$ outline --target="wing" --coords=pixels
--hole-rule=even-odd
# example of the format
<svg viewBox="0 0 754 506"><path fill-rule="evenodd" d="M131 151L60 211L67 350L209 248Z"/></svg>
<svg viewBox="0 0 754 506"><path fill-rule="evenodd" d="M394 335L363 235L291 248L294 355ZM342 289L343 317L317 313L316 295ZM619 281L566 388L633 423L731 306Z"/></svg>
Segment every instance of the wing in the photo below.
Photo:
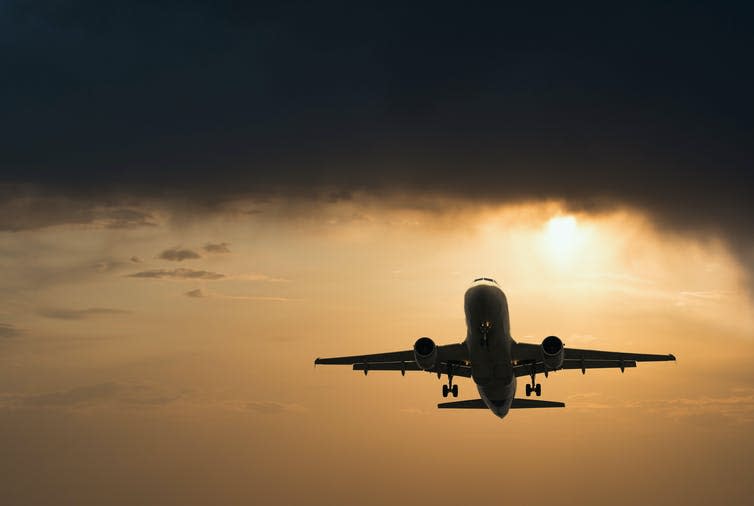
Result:
<svg viewBox="0 0 754 506"><path fill-rule="evenodd" d="M619 368L636 367L636 362L669 361L676 361L675 356L671 354L646 354L619 352L612 352L571 348L565 347L564 352L564 360L562 369L580 369L584 374L586 369L605 368ZM541 348L539 344L515 343L512 347L512 358L515 363L514 372L516 376L521 376L545 372L544 364L542 363Z"/></svg>
<svg viewBox="0 0 754 506"><path fill-rule="evenodd" d="M318 365L352 365L354 370L360 370L366 372L374 370L402 371L405 375L405 371L417 371L421 370L416 363L413 350L395 352L327 358L317 358L314 363ZM438 366L428 371L443 374L450 372L454 375L471 377L471 369L467 364L469 360L467 347L462 343L438 346Z"/></svg>

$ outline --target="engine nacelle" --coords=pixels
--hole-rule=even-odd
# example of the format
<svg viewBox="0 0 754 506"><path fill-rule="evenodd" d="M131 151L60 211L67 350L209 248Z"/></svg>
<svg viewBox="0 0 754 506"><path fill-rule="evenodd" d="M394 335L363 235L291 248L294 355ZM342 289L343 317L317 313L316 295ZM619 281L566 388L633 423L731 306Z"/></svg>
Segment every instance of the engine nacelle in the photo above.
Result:
<svg viewBox="0 0 754 506"><path fill-rule="evenodd" d="M433 340L427 337L421 337L414 343L414 354L417 365L423 370L430 370L436 366L438 354L438 350Z"/></svg>
<svg viewBox="0 0 754 506"><path fill-rule="evenodd" d="M548 336L543 341L541 347L544 366L545 364L545 369L549 371L558 370L563 367L564 357L564 346L562 340L556 336Z"/></svg>

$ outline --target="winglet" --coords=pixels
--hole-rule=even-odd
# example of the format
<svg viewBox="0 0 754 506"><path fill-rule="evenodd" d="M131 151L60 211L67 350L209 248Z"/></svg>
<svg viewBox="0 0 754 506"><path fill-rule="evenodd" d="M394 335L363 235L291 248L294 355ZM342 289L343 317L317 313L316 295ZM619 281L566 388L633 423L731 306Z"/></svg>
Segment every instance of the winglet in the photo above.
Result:
<svg viewBox="0 0 754 506"><path fill-rule="evenodd" d="M320 363L320 359L319 357L315 359L314 364L315 366Z"/></svg>
<svg viewBox="0 0 754 506"><path fill-rule="evenodd" d="M676 358L674 354L669 354L668 356L670 361L676 361Z"/></svg>

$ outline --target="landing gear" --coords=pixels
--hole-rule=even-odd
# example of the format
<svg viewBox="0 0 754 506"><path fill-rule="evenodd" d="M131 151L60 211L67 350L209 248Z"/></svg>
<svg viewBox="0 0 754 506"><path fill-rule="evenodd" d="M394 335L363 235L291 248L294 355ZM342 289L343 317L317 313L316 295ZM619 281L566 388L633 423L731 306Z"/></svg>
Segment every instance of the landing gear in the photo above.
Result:
<svg viewBox="0 0 754 506"><path fill-rule="evenodd" d="M453 379L452 364L447 364L448 370L448 384L443 385L442 389L442 393L443 397L448 397L448 394L451 393L453 397L458 397L458 385L453 385L452 381Z"/></svg>
<svg viewBox="0 0 754 506"><path fill-rule="evenodd" d="M535 376L536 378L535 365L532 363L530 376L531 378L531 384L526 384L526 396L530 397L532 392L536 393L537 397L541 396L541 384L535 382Z"/></svg>
<svg viewBox="0 0 754 506"><path fill-rule="evenodd" d="M526 384L526 395L527 397L531 396L531 392L535 392L537 397L541 396L541 384L536 384L534 385L530 384Z"/></svg>

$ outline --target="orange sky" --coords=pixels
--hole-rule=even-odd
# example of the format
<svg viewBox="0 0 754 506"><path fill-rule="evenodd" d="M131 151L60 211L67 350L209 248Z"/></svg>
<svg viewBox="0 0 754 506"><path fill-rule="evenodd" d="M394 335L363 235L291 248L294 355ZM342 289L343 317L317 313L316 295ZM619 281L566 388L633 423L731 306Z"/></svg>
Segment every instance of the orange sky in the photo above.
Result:
<svg viewBox="0 0 754 506"><path fill-rule="evenodd" d="M754 490L749 478L754 446L753 312L741 269L718 237L671 234L654 226L651 218L627 208L597 215L567 213L557 202L535 202L505 207L476 207L437 197L409 205L404 197L387 202L362 196L339 202L240 201L215 212L181 212L148 202L138 208L152 216L151 225L121 228L96 223L0 233L0 347L0 448L0 483L6 503L315 504L455 503L479 501L556 501L560 504L678 504L746 503ZM355 373L347 368L311 366L314 357L408 349L423 334L445 344L465 337L462 296L473 277L496 277L509 299L513 337L531 343L555 333L569 346L677 355L677 364L645 364L628 371L561 372L542 380L544 399L566 401L565 410L520 410L501 420L486 412L437 412L441 383L430 374ZM178 261L160 258L169 249L189 250L199 256ZM477 398L472 381L460 379L460 398Z"/></svg>

